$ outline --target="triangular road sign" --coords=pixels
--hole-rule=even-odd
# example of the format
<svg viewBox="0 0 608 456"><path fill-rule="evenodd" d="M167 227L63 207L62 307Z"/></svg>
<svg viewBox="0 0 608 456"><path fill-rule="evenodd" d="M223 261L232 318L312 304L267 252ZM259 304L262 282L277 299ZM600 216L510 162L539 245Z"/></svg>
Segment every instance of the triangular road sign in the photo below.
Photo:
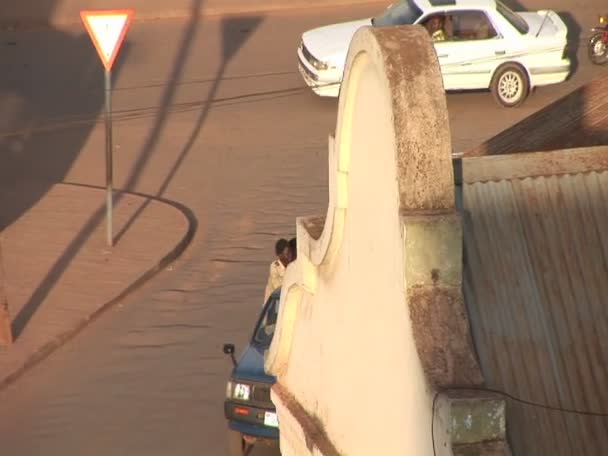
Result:
<svg viewBox="0 0 608 456"><path fill-rule="evenodd" d="M132 9L122 9L120 10L89 10L81 11L80 15L84 25L91 38L104 66L107 71L111 70L127 32L133 18L134 12Z"/></svg>

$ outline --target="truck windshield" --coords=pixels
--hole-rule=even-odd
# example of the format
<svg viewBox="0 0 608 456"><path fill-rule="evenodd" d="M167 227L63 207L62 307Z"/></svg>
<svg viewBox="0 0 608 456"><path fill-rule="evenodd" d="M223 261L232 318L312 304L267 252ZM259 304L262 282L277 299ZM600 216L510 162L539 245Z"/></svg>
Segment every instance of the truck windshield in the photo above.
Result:
<svg viewBox="0 0 608 456"><path fill-rule="evenodd" d="M264 312L258 324L254 333L253 342L254 344L266 349L270 346L273 337L277 319L280 299L280 295L271 297L264 310Z"/></svg>
<svg viewBox="0 0 608 456"><path fill-rule="evenodd" d="M390 6L381 14L372 19L372 25L377 26L411 25L417 21L423 13L413 0L400 0Z"/></svg>

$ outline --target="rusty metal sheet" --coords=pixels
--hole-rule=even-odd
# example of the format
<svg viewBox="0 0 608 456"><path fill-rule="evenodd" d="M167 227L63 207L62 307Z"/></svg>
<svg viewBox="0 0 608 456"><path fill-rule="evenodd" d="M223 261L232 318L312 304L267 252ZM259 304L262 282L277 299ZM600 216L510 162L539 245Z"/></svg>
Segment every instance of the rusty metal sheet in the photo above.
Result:
<svg viewBox="0 0 608 456"><path fill-rule="evenodd" d="M608 373L608 171L544 177L532 177L459 185L457 200L463 215L465 251L464 262L464 293L476 347L488 386L535 403L585 411L608 412L608 390L605 386ZM599 455L608 453L608 418L558 412L508 401L507 425L511 444L516 455Z"/></svg>
<svg viewBox="0 0 608 456"><path fill-rule="evenodd" d="M559 149L594 146L608 144L608 73L606 75L583 86L519 122L478 146L464 153L465 156L482 156L525 152L548 151Z"/></svg>

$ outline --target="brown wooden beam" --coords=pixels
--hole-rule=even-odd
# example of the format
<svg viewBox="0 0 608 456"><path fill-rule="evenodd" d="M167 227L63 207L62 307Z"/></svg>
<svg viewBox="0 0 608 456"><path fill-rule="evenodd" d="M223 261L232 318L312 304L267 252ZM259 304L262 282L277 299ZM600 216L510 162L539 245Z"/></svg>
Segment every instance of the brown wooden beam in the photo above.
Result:
<svg viewBox="0 0 608 456"><path fill-rule="evenodd" d="M0 345L8 346L12 345L13 339L11 325L11 321L8 308L8 302L6 294L5 277L2 258L2 249L0 244Z"/></svg>

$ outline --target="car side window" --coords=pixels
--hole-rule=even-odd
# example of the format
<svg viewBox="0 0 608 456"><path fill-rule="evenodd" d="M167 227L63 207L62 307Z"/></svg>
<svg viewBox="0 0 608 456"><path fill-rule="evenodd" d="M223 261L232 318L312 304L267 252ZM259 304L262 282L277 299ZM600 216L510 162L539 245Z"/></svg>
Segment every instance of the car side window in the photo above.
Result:
<svg viewBox="0 0 608 456"><path fill-rule="evenodd" d="M456 41L484 40L494 38L499 35L498 34L486 14L482 11L464 11L451 14L453 31L453 39Z"/></svg>
<svg viewBox="0 0 608 456"><path fill-rule="evenodd" d="M448 41L452 39L452 29L453 29L450 16L440 13L436 14L432 14L423 19L419 24L425 27L433 42Z"/></svg>

